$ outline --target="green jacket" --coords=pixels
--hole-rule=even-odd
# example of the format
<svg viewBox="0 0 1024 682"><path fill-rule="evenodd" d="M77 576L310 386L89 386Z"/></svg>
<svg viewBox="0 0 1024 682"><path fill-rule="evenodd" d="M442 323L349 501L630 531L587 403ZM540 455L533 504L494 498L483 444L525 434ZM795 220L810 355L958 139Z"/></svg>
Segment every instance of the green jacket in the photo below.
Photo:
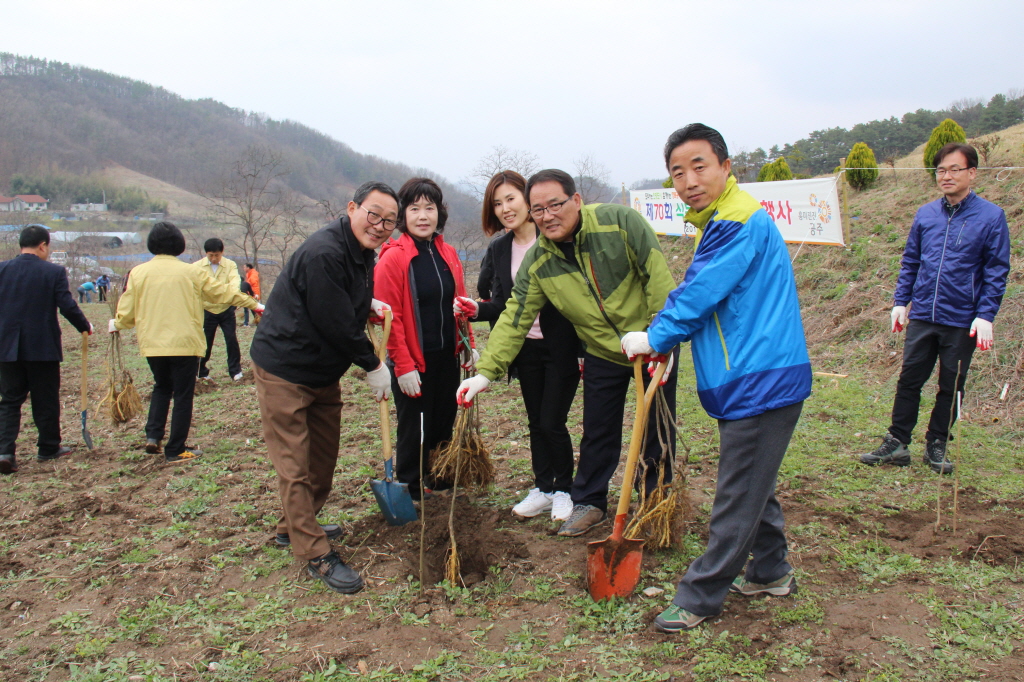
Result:
<svg viewBox="0 0 1024 682"><path fill-rule="evenodd" d="M566 258L558 245L542 235L525 256L506 307L490 334L485 351L477 365L478 372L493 381L502 375L516 356L540 309L549 301L573 324L586 351L594 356L623 365L630 365L620 346L620 339L627 331L644 331L675 286L654 231L639 213L628 207L616 204L593 204L581 208L582 225L573 242L574 261Z"/></svg>

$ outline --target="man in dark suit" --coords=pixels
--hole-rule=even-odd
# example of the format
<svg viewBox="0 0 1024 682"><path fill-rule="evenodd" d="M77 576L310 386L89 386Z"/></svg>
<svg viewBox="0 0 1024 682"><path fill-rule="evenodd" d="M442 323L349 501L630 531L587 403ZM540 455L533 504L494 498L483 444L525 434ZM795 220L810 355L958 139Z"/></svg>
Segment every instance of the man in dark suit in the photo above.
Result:
<svg viewBox="0 0 1024 682"><path fill-rule="evenodd" d="M92 332L92 326L71 295L66 271L63 267L46 262L50 254L50 238L48 230L40 225L30 225L21 231L19 241L22 255L0 264L0 299L4 302L0 310L0 474L11 474L18 470L15 454L15 445L20 429L21 406L31 392L33 418L39 434L37 461L51 461L69 453L71 449L61 446L59 389L60 383L60 363L63 359L60 327L56 314L58 310L80 332Z"/></svg>

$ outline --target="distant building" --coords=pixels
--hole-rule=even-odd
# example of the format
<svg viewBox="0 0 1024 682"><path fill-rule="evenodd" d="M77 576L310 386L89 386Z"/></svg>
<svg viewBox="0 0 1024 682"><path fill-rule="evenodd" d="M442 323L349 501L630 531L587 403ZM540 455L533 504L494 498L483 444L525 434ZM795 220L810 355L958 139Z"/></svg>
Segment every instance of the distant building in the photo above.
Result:
<svg viewBox="0 0 1024 682"><path fill-rule="evenodd" d="M0 211L11 212L34 212L46 210L48 205L48 200L38 195L17 195L12 198L0 196Z"/></svg>
<svg viewBox="0 0 1024 682"><path fill-rule="evenodd" d="M89 212L104 212L108 211L108 206L104 203L81 203L77 204L71 204L70 211Z"/></svg>
<svg viewBox="0 0 1024 682"><path fill-rule="evenodd" d="M0 212L11 212L15 210L13 207L13 203L16 200L12 197L7 197L0 195Z"/></svg>

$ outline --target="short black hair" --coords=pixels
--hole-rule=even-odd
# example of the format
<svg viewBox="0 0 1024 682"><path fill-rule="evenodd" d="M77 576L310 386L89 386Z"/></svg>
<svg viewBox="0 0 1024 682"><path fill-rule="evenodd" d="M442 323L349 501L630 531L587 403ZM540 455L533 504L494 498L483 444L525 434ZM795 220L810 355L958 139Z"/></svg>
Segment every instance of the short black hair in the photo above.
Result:
<svg viewBox="0 0 1024 682"><path fill-rule="evenodd" d="M368 181L358 187L353 198L354 203L361 206L366 199L374 190L385 194L391 197L398 203L400 203L399 197L394 190L388 185L382 182L376 181Z"/></svg>
<svg viewBox="0 0 1024 682"><path fill-rule="evenodd" d="M255 269L255 268L252 263L247 263L246 262L245 267L251 269Z"/></svg>
<svg viewBox="0 0 1024 682"><path fill-rule="evenodd" d="M147 248L153 255L168 255L177 257L184 252L186 245L185 239L182 233L173 223L161 221L154 225L147 238Z"/></svg>
<svg viewBox="0 0 1024 682"><path fill-rule="evenodd" d="M38 224L27 225L20 233L19 238L19 248L36 248L44 243L50 245L50 235L47 228Z"/></svg>
<svg viewBox="0 0 1024 682"><path fill-rule="evenodd" d="M436 233L441 234L446 223L448 215L448 206L444 203L442 190L433 179L422 177L414 177L405 182L399 191L399 212L397 222L397 229L404 233L408 233L405 217L406 208L423 197L436 205L438 213L438 221Z"/></svg>
<svg viewBox="0 0 1024 682"><path fill-rule="evenodd" d="M940 148L933 158L933 167L938 167L942 160L947 156L956 152L960 152L965 156L967 163L967 168L978 168L978 154L974 147L970 145L962 143L951 142Z"/></svg>
<svg viewBox="0 0 1024 682"><path fill-rule="evenodd" d="M716 130L701 123L692 123L673 132L669 137L664 149L664 156L667 169L671 155L678 146L693 140L704 140L709 143L720 164L729 158L728 148L721 134Z"/></svg>
<svg viewBox="0 0 1024 682"><path fill-rule="evenodd" d="M224 244L222 240L218 238L210 238L205 241L204 246L204 252L224 252Z"/></svg>
<svg viewBox="0 0 1024 682"><path fill-rule="evenodd" d="M564 171L556 169L546 169L533 174L529 179L526 186L526 198L528 205L530 202L530 193L534 185L546 182L558 182L567 196L571 198L576 192L576 187L572 176Z"/></svg>

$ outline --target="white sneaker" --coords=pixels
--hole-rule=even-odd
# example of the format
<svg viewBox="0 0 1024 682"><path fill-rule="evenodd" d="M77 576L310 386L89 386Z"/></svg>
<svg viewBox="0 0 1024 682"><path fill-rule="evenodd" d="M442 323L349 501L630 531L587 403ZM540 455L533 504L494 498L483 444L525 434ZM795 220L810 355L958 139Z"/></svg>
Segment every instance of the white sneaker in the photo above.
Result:
<svg viewBox="0 0 1024 682"><path fill-rule="evenodd" d="M554 521L558 521L562 522L567 521L574 507L570 493L561 491L557 491L551 496L552 501L551 518Z"/></svg>
<svg viewBox="0 0 1024 682"><path fill-rule="evenodd" d="M243 379L244 373L240 372L238 373L232 377L233 381L237 382Z"/></svg>
<svg viewBox="0 0 1024 682"><path fill-rule="evenodd" d="M552 508L552 498L550 494L544 493L537 488L532 488L525 499L513 507L512 512L515 515L524 518L532 518Z"/></svg>

